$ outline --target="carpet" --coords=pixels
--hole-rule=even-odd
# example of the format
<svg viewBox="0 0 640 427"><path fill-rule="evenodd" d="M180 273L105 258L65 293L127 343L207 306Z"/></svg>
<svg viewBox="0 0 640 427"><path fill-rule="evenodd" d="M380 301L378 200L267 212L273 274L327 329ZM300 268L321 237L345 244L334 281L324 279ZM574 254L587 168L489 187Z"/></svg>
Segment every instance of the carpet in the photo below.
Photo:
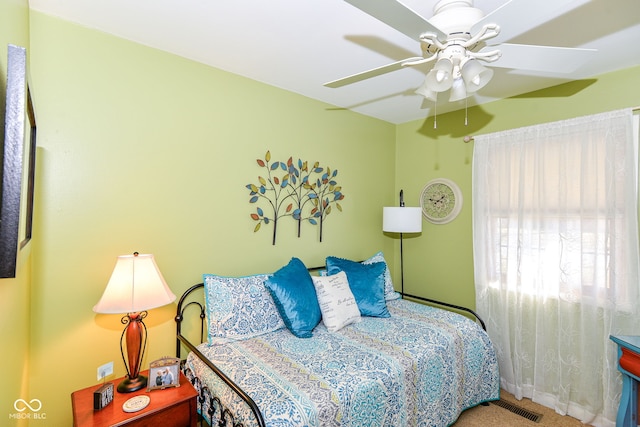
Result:
<svg viewBox="0 0 640 427"><path fill-rule="evenodd" d="M590 427L571 417L559 415L554 410L535 403L528 399L518 400L511 394L501 390L501 401L493 402L486 406L481 405L464 411L459 418L451 427Z"/></svg>

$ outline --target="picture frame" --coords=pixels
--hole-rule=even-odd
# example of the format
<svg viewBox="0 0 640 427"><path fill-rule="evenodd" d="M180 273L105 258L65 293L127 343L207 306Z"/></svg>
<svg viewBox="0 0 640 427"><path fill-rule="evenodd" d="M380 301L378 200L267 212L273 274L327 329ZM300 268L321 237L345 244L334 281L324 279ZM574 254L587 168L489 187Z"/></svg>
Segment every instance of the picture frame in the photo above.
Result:
<svg viewBox="0 0 640 427"><path fill-rule="evenodd" d="M180 358L164 357L150 363L147 391L148 391L173 387L180 387Z"/></svg>
<svg viewBox="0 0 640 427"><path fill-rule="evenodd" d="M25 148L25 135L27 127L25 122L28 118L27 103L27 77L26 48L9 44L7 54L7 76L3 150L2 163L2 180L0 190L0 278L16 278L16 269L18 246L20 236L21 215L25 211L21 207L23 191L23 184ZM33 123L35 126L35 115L33 115ZM33 130L29 124L29 131ZM25 237L27 228L25 225Z"/></svg>
<svg viewBox="0 0 640 427"><path fill-rule="evenodd" d="M37 135L37 128L35 115L32 101L30 88L27 83L26 125L25 129L23 155L23 168L21 209L23 220L21 221L20 238L20 250L32 239L33 225L34 202L35 186L35 175Z"/></svg>

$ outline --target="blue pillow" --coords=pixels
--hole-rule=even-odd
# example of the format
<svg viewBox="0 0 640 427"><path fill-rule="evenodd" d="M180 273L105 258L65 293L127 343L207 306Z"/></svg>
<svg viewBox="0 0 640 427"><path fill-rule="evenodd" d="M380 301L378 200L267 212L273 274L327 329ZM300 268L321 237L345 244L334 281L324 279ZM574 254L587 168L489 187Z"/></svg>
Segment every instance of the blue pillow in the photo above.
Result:
<svg viewBox="0 0 640 427"><path fill-rule="evenodd" d="M386 268L386 264L382 262L376 262L369 264L364 264L357 262L335 257L327 257L326 262L327 270L330 275L343 271L346 273L350 288L356 300L359 310L363 316L380 317L391 317L387 308L385 298L385 288L384 273Z"/></svg>
<svg viewBox="0 0 640 427"><path fill-rule="evenodd" d="M312 279L306 267L300 259L293 257L288 264L277 271L264 282L272 297L285 325L297 338L308 338L312 336L312 331L319 323L321 319L321 313Z"/></svg>
<svg viewBox="0 0 640 427"><path fill-rule="evenodd" d="M365 264L371 264L375 262L381 262L385 264L384 281L385 279L385 299L386 301L399 299L401 297L400 293L395 291L389 268L384 257L383 253L380 251L374 255L366 260L365 260L360 263ZM319 270L319 276L327 276L328 274L327 270Z"/></svg>

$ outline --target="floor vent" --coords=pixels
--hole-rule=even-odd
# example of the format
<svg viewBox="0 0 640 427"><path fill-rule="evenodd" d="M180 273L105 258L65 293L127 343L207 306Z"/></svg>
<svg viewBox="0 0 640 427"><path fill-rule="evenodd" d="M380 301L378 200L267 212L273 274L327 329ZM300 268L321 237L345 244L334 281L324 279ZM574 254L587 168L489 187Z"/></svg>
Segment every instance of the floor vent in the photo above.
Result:
<svg viewBox="0 0 640 427"><path fill-rule="evenodd" d="M490 403L501 407L508 410L513 413L530 420L534 422L540 422L542 415L528 410L518 406L505 401L501 399L497 401L491 401Z"/></svg>

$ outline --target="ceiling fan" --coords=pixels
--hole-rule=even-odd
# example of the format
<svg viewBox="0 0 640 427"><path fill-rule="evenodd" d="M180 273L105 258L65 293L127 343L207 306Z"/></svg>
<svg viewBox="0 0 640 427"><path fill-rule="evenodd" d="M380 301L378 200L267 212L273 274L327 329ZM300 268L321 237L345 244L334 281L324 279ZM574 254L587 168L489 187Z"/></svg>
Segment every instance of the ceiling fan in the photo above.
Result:
<svg viewBox="0 0 640 427"><path fill-rule="evenodd" d="M526 70L543 73L566 74L573 72L586 62L597 50L590 49L502 43L523 33L552 15L577 0L549 0L545 1L511 0L488 14L473 6L473 0L440 0L435 4L433 17L428 20L396 0L344 0L362 11L383 22L420 43L422 55L405 59L326 83L327 87L336 88L411 66L433 63L422 86L415 91L429 100L436 101L438 93L450 91L449 101L454 102L466 98L486 85L493 77L493 70L484 66Z"/></svg>

